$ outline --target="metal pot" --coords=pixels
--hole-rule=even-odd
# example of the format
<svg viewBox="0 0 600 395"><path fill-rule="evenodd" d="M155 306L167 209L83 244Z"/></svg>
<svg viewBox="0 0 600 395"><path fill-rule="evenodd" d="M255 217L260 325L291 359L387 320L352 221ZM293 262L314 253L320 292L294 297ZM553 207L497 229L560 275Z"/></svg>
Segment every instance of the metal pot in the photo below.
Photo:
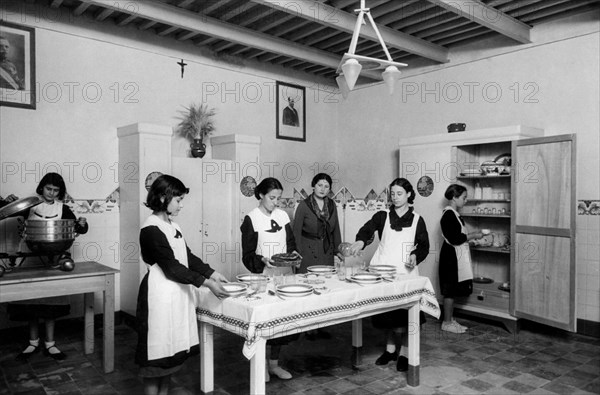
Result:
<svg viewBox="0 0 600 395"><path fill-rule="evenodd" d="M35 253L47 255L55 255L63 253L71 247L76 237L75 228L75 224L76 220L72 219L50 220L30 220L25 221L23 237L29 249Z"/></svg>

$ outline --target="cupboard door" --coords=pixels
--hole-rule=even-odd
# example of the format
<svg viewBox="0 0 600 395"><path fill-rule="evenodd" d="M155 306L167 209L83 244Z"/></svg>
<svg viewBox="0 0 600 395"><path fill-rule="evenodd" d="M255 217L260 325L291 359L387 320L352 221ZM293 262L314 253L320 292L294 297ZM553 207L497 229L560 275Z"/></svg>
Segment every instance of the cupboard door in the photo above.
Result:
<svg viewBox="0 0 600 395"><path fill-rule="evenodd" d="M562 135L540 138L514 141L512 148L513 167L512 202L513 221L511 232L514 251L511 275L512 292L511 305L511 313L516 316L570 331L576 331L575 306L576 302L575 291L576 280L575 263L575 135Z"/></svg>

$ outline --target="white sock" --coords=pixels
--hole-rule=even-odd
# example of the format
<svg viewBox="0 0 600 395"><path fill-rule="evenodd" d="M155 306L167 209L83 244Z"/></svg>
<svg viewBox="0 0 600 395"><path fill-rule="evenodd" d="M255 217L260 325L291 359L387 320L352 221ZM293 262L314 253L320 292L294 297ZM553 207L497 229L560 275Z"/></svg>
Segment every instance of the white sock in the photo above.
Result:
<svg viewBox="0 0 600 395"><path fill-rule="evenodd" d="M292 378L292 375L287 371L279 366L278 365L278 360L274 360L270 359L268 362L269 367L268 371L272 374L274 374L281 379L287 380Z"/></svg>
<svg viewBox="0 0 600 395"><path fill-rule="evenodd" d="M22 353L25 354L29 354L34 352L35 350L39 345L39 338L35 340L29 340L29 344L26 348Z"/></svg>
<svg viewBox="0 0 600 395"><path fill-rule="evenodd" d="M408 354L407 347L401 346L399 354L399 356L402 356L407 358L408 356Z"/></svg>
<svg viewBox="0 0 600 395"><path fill-rule="evenodd" d="M59 351L58 348L52 346L55 346L55 341L50 341L52 342L45 342L45 346L47 350L50 354L56 354L60 353L60 349ZM52 349L50 348L53 347Z"/></svg>
<svg viewBox="0 0 600 395"><path fill-rule="evenodd" d="M387 344L386 347L386 351L393 354L396 350L396 346L393 344Z"/></svg>

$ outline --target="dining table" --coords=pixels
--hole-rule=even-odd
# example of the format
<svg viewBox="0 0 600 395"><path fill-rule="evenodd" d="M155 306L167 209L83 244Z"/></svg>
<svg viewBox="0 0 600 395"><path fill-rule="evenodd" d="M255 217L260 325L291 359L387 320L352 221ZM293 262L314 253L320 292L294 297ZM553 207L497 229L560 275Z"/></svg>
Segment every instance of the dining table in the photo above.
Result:
<svg viewBox="0 0 600 395"><path fill-rule="evenodd" d="M314 276L296 275L291 278L291 283L306 284L312 287L314 291L299 297L274 291L281 288L270 279L265 292L251 295L243 294L222 299L217 298L205 287L198 288L197 318L199 322L200 338L200 390L205 394L214 391L214 363L214 327L221 328L244 338L241 352L250 362L250 394L265 394L266 387L265 382L266 340L352 321L352 347L356 352L362 349L362 318L401 308L408 310L409 323L408 332L408 358L407 385L419 386L420 345L420 311L439 319L440 309L433 287L428 277L400 275L392 279L388 278L370 283L359 282L331 275Z"/></svg>

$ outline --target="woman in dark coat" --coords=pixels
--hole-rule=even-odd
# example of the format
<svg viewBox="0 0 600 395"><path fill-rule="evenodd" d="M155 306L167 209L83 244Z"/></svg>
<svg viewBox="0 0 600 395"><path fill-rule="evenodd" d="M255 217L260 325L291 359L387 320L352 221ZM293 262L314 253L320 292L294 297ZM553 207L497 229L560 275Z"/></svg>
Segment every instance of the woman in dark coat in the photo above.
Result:
<svg viewBox="0 0 600 395"><path fill-rule="evenodd" d="M341 235L336 206L334 201L328 197L332 183L331 177L324 173L318 173L311 182L313 193L298 205L293 222L293 230L297 245L298 251L303 257L300 269L300 273L306 273L308 266L323 265L333 266L338 253L337 249L341 242Z"/></svg>

